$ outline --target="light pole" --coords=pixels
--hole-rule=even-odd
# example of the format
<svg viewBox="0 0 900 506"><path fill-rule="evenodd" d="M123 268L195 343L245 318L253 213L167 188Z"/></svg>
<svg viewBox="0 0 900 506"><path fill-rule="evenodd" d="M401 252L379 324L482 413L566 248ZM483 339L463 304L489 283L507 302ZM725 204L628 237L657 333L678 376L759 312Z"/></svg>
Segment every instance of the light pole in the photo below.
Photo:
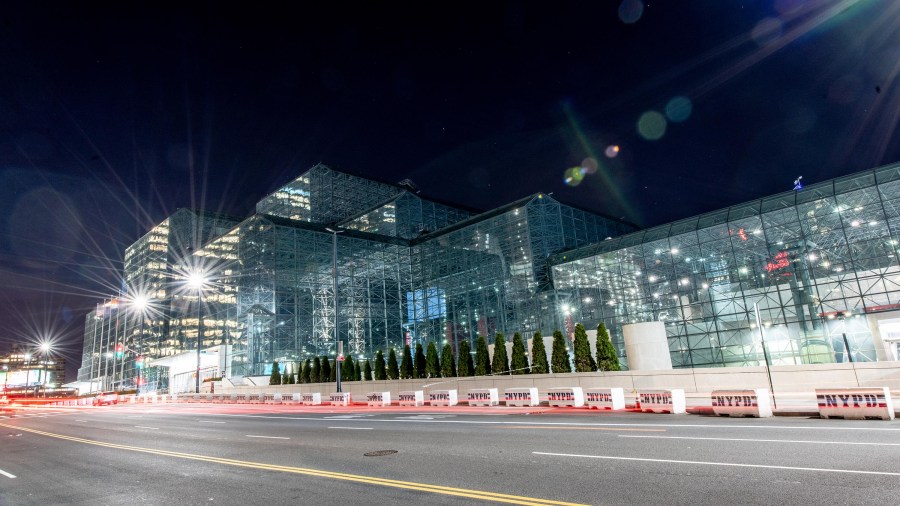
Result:
<svg viewBox="0 0 900 506"><path fill-rule="evenodd" d="M30 353L26 353L23 358L24 358L26 365L26 384L25 386L27 391L30 383L30 367L31 355Z"/></svg>
<svg viewBox="0 0 900 506"><path fill-rule="evenodd" d="M333 286L334 308L334 323L335 341L338 354L336 358L336 389L338 393L342 393L341 386L341 359L340 354L342 351L342 342L340 338L338 326L338 320L339 309L337 261L337 235L345 230L329 227L325 230L332 234L333 238L332 243L332 268Z"/></svg>
<svg viewBox="0 0 900 506"><path fill-rule="evenodd" d="M201 354L201 348L204 328L203 323L202 304L203 300L202 295L204 286L207 281L202 271L193 271L188 278L188 283L191 288L196 289L198 298L198 306L197 310L198 316L197 345L197 349L196 386L195 393L200 394L200 388Z"/></svg>
<svg viewBox="0 0 900 506"><path fill-rule="evenodd" d="M133 298L132 305L134 311L140 319L138 341L138 354L136 358L135 366L138 370L136 385L136 389L140 394L141 380L143 370L144 336L144 330L146 311L150 303L149 299L145 295L139 294Z"/></svg>
<svg viewBox="0 0 900 506"><path fill-rule="evenodd" d="M43 368L45 372L47 367L49 354L52 348L51 344L47 341L43 341L40 345L41 356L43 357L43 365L39 361L39 366L42 366L42 369L40 367L38 373L39 374L38 379L39 383L43 388L43 383L41 379L41 372ZM49 373L44 374L43 382L48 380ZM44 396L46 396L45 389L44 391Z"/></svg>

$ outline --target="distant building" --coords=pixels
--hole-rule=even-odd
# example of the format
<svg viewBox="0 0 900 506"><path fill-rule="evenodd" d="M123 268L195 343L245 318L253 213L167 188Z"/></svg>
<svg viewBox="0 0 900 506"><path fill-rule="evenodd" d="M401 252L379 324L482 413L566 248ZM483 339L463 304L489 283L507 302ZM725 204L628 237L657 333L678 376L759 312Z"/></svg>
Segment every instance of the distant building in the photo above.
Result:
<svg viewBox="0 0 900 506"><path fill-rule="evenodd" d="M0 355L0 378L4 391L31 390L37 387L46 388L59 388L65 380L65 359L51 352L45 354L37 347L31 348L19 345L13 345L12 351L5 355Z"/></svg>

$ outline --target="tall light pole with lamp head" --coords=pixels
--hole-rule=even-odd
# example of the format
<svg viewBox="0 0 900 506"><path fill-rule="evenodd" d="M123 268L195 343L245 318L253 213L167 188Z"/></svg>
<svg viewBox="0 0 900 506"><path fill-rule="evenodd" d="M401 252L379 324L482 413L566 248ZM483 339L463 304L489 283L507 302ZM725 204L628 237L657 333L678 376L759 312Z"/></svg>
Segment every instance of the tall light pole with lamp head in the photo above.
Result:
<svg viewBox="0 0 900 506"><path fill-rule="evenodd" d="M204 286L208 282L201 269L190 273L187 281L189 286L197 291L198 301L198 311L197 349L196 386L195 393L200 394L200 388L201 354L201 349L203 337L203 332L204 328L203 323L202 305L203 299L202 297Z"/></svg>
<svg viewBox="0 0 900 506"><path fill-rule="evenodd" d="M136 382L136 386L138 393L140 393L141 381L143 369L144 337L144 330L146 311L150 303L149 299L144 294L137 294L132 301L132 306L134 311L140 319L139 326L139 331L138 340L139 338L138 350L135 365L138 369L138 376Z"/></svg>
<svg viewBox="0 0 900 506"><path fill-rule="evenodd" d="M336 374L336 389L339 394L341 391L341 361L342 343L339 333L338 324L339 304L337 262L337 235L345 230L329 227L325 230L333 235L332 245L332 268L333 286L334 308L334 322L335 342L337 351L335 376Z"/></svg>
<svg viewBox="0 0 900 506"><path fill-rule="evenodd" d="M39 361L39 365L43 368L39 368L38 375L38 381L41 386L43 386L43 382L47 381L50 372L44 375L43 381L42 382L41 374L42 370L46 371L49 354L52 349L52 345L47 341L43 341L40 345L41 356L43 357L43 365Z"/></svg>

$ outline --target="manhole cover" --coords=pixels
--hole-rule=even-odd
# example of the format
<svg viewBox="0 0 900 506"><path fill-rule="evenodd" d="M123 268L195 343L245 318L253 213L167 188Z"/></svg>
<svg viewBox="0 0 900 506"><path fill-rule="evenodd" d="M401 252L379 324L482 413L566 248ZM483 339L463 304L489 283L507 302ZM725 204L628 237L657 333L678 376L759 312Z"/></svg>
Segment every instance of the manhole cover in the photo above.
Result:
<svg viewBox="0 0 900 506"><path fill-rule="evenodd" d="M394 454L399 452L396 450L380 450L378 451L374 451L365 453L364 456L371 457L376 457L389 455Z"/></svg>

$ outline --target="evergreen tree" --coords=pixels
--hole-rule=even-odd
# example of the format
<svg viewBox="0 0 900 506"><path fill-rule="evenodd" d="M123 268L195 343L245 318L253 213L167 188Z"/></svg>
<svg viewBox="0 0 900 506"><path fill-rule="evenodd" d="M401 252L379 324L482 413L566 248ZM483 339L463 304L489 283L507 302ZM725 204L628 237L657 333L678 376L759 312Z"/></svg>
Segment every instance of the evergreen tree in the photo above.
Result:
<svg viewBox="0 0 900 506"><path fill-rule="evenodd" d="M328 380L328 381L333 383L336 382L336 375L337 371L336 358L335 361L335 366L330 368L330 374Z"/></svg>
<svg viewBox="0 0 900 506"><path fill-rule="evenodd" d="M484 336L479 336L476 342L476 349L474 375L477 376L491 375L491 365L486 340Z"/></svg>
<svg viewBox="0 0 900 506"><path fill-rule="evenodd" d="M372 373L372 368L369 360L367 359L365 363L365 367L363 379L366 381L371 381L373 380ZM383 360L382 363L382 373L384 372L383 365ZM380 350L379 353L381 353Z"/></svg>
<svg viewBox="0 0 900 506"><path fill-rule="evenodd" d="M467 340L463 340L459 345L457 368L457 375L460 377L468 377L474 375L474 365L469 342Z"/></svg>
<svg viewBox="0 0 900 506"><path fill-rule="evenodd" d="M329 360L327 356L323 356L321 365L322 369L321 378L321 382L327 382L332 381L332 368Z"/></svg>
<svg viewBox="0 0 900 506"><path fill-rule="evenodd" d="M546 352L542 335L540 331L536 331L533 337L531 355L531 374L546 374L550 372Z"/></svg>
<svg viewBox="0 0 900 506"><path fill-rule="evenodd" d="M300 369L300 372L298 376L298 383L303 384L310 383L310 374L311 362L308 358L302 365Z"/></svg>
<svg viewBox="0 0 900 506"><path fill-rule="evenodd" d="M400 379L400 373L397 359L395 350L392 347L389 352L388 360L387 365L387 378L393 380Z"/></svg>
<svg viewBox="0 0 900 506"><path fill-rule="evenodd" d="M322 372L320 359L317 355L314 359L311 374L311 383L319 383L323 382L322 376Z"/></svg>
<svg viewBox="0 0 900 506"><path fill-rule="evenodd" d="M292 369L291 382L293 384L299 384L301 379L302 367L302 362L295 362Z"/></svg>
<svg viewBox="0 0 900 506"><path fill-rule="evenodd" d="M551 357L552 372L555 374L562 373L572 373L568 350L566 348L566 344L565 339L561 331L558 330L553 333L553 339Z"/></svg>
<svg viewBox="0 0 900 506"><path fill-rule="evenodd" d="M355 373L354 377L354 381L362 381L362 375L363 373L359 359L357 358L355 361L354 369Z"/></svg>
<svg viewBox="0 0 900 506"><path fill-rule="evenodd" d="M278 361L275 361L272 366L272 370L269 381L269 385L281 385L281 376L280 367Z"/></svg>
<svg viewBox="0 0 900 506"><path fill-rule="evenodd" d="M508 356L505 344L506 343L504 334L500 333L496 333L494 343L494 352L491 367L494 375L509 375L509 367Z"/></svg>
<svg viewBox="0 0 900 506"><path fill-rule="evenodd" d="M352 357L345 357L345 359L341 365L342 381L355 381L355 365L353 361Z"/></svg>
<svg viewBox="0 0 900 506"><path fill-rule="evenodd" d="M596 370L596 365L592 356L588 339L586 332L582 324L578 323L575 327L574 332L574 358L575 372L590 372Z"/></svg>
<svg viewBox="0 0 900 506"><path fill-rule="evenodd" d="M281 376L281 382L280 384L284 385L288 384L289 380L288 378L289 376L287 372L285 371Z"/></svg>
<svg viewBox="0 0 900 506"><path fill-rule="evenodd" d="M451 345L448 343L443 346L440 360L441 368L441 375L445 378L457 377L456 366Z"/></svg>
<svg viewBox="0 0 900 506"><path fill-rule="evenodd" d="M421 343L416 343L415 360L415 365L414 378L427 378L426 363L426 358L424 352L423 347Z"/></svg>
<svg viewBox="0 0 900 506"><path fill-rule="evenodd" d="M387 379L387 374L385 361L383 353L380 349L376 352L375 363L374 379L380 381Z"/></svg>
<svg viewBox="0 0 900 506"><path fill-rule="evenodd" d="M601 371L620 371L620 364L616 349L611 341L608 331L602 322L598 325L597 332L597 368Z"/></svg>
<svg viewBox="0 0 900 506"><path fill-rule="evenodd" d="M511 374L515 375L528 374L530 373L524 344L520 334L516 332L513 337L512 345Z"/></svg>
<svg viewBox="0 0 900 506"><path fill-rule="evenodd" d="M411 379L415 375L412 353L409 345L405 345L400 370L400 379Z"/></svg>
<svg viewBox="0 0 900 506"><path fill-rule="evenodd" d="M440 361L434 341L430 341L427 348L427 353L425 359L426 362L425 367L425 371L428 378L437 378L441 377L441 372Z"/></svg>

